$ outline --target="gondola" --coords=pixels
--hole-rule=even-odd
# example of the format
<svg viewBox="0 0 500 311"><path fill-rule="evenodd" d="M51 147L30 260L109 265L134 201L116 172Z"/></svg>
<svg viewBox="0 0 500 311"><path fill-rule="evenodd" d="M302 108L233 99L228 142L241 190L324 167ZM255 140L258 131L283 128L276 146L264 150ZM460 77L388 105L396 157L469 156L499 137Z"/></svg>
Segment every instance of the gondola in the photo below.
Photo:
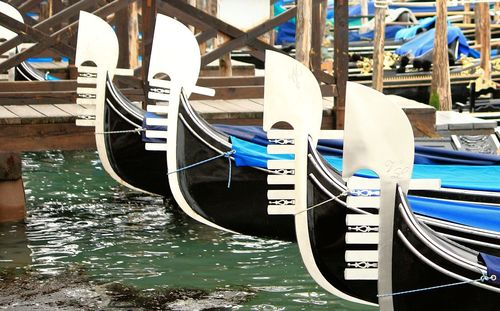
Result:
<svg viewBox="0 0 500 311"><path fill-rule="evenodd" d="M268 122L268 134L273 140L288 141L286 152L293 154L294 161L274 161L268 165L295 171L287 183L273 183L268 195L277 196L281 191L283 199L289 200L293 198L293 205L277 205L272 202L271 214L294 215L299 248L306 267L315 280L328 291L344 299L358 303L374 305L380 302L381 310L417 310L445 308L460 310L496 310L500 297L500 290L491 269L495 266L483 261L498 260L495 256L481 254L438 234L415 217L398 181L407 189L413 160L413 139L410 125L406 119L403 129L397 120L380 118L381 114L393 115L390 109L368 109L359 93L378 103L376 91L349 83L346 107L346 148L344 176L348 178L348 191L343 179L316 151L319 127L300 118L275 114L275 118ZM384 133L388 140L395 136L399 139L371 147L374 143L371 135L379 133L380 124L390 124L391 131ZM363 168L371 169L379 174L381 180L351 177L355 172ZM276 122L287 122L294 130L278 131L271 128ZM482 230L481 236L495 236L497 249L499 234L498 230ZM455 237L467 227L448 222L449 227L456 226L461 229L453 233ZM406 118L400 109L397 114L399 118ZM347 195L347 204L340 199ZM358 122L351 120L354 116L359 117ZM351 107L358 103L356 112ZM496 249L489 247L483 250L491 251ZM406 135L411 139L400 139Z"/></svg>
<svg viewBox="0 0 500 311"><path fill-rule="evenodd" d="M151 134L167 137L167 165L169 172L169 183L174 198L182 210L194 219L213 227L241 233L289 240L294 238L294 231L291 216L267 215L267 194L264 188L268 170L264 168L237 166L235 161L239 151L234 148L234 139L215 129L198 116L180 90L169 87L167 81L151 79L160 73L165 73L172 77L172 72L158 65L154 70L150 70L150 82L157 92L155 96L169 102L160 121L169 128L163 134L155 132ZM195 39L185 41L190 48L177 44L178 49L183 51L184 58L193 60L190 64L197 66L196 62L198 50ZM155 39L152 50L151 62L157 62L165 52L156 45ZM174 32L179 35L190 30L182 28ZM191 49L195 55L190 58L187 52Z"/></svg>

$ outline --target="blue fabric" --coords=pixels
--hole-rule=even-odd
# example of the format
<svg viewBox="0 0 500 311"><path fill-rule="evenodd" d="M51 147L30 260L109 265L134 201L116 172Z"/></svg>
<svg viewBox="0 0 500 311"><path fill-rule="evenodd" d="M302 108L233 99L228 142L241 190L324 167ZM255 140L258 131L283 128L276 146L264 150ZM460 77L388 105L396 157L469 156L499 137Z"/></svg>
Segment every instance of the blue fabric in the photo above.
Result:
<svg viewBox="0 0 500 311"><path fill-rule="evenodd" d="M466 165L500 165L500 156L459 151L450 150L439 148L415 146L415 155L414 164L443 164ZM260 126L244 126L222 125L215 125L216 128L230 136L234 136L247 141L264 146L268 144L267 136ZM323 156L331 155L341 157L343 152L343 140L320 140L317 149Z"/></svg>
<svg viewBox="0 0 500 311"><path fill-rule="evenodd" d="M500 231L500 208L494 206L490 206L478 204L459 202L454 202L429 198L421 197L407 196L412 209L415 213L442 220L477 228L481 228L485 230Z"/></svg>
<svg viewBox="0 0 500 311"><path fill-rule="evenodd" d="M398 31L395 36L395 40L400 40L407 41L413 38L418 34L423 31L430 30L428 29L434 28L436 17L430 17L419 20L419 24L408 28L404 28Z"/></svg>
<svg viewBox="0 0 500 311"><path fill-rule="evenodd" d="M412 40L404 44L397 49L396 49L395 53L399 55L405 55L410 54L416 57L421 56L429 51L434 48L434 43L435 29L429 29L431 30L422 33L416 37ZM448 28L447 41L449 45L457 39L459 43L458 50L458 55L465 54L463 55L469 56L470 49L467 40L460 29L461 28L450 26Z"/></svg>
<svg viewBox="0 0 500 311"><path fill-rule="evenodd" d="M142 128L148 130L154 130L167 131L167 127L165 126L159 126L147 125L146 122L146 118L163 118L158 115L150 112L146 112L144 115L142 124ZM166 143L166 139L160 138L150 138L146 137L145 131L141 132L142 141L145 143Z"/></svg>
<svg viewBox="0 0 500 311"><path fill-rule="evenodd" d="M500 285L500 257L492 256L494 255L490 255L483 253L479 253L479 257L483 260L487 267L487 273L488 277L490 277L495 276L495 280L491 280L491 279L487 282L489 282L496 285Z"/></svg>
<svg viewBox="0 0 500 311"><path fill-rule="evenodd" d="M476 166L454 165L427 165L415 164L413 171L412 178L417 179L441 179L441 187L448 188L474 190L491 191L500 192L500 166ZM324 158L336 169L342 171L342 158L328 156ZM377 177L373 172L366 170L361 170L355 175L363 177L374 178Z"/></svg>
<svg viewBox="0 0 500 311"><path fill-rule="evenodd" d="M267 160L273 160L271 159L280 160L293 160L295 156L286 154L276 155L267 153L267 147L265 146L257 145L253 143L233 137L231 137L232 148L235 152L234 154L235 162L237 166L252 166L256 167L267 168ZM262 157L263 153L267 156Z"/></svg>

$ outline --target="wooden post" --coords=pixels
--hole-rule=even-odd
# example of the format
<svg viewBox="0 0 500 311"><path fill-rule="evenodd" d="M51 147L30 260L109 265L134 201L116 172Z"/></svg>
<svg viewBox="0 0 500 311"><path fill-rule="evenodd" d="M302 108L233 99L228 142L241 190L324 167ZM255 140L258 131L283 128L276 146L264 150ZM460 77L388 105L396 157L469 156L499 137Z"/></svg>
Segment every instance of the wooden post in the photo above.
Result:
<svg viewBox="0 0 500 311"><path fill-rule="evenodd" d="M131 68L133 69L138 67L138 52L139 54L138 35L139 31L138 26L138 9L137 2L133 2L126 7L115 14L115 28L118 39L120 52L118 62L118 67L125 68Z"/></svg>
<svg viewBox="0 0 500 311"><path fill-rule="evenodd" d="M320 70L321 66L321 46L323 35L321 32L321 14L320 10L321 10L320 2L314 0L312 10L312 21L311 30L312 36L311 40L310 61L311 69L314 71Z"/></svg>
<svg viewBox="0 0 500 311"><path fill-rule="evenodd" d="M151 52L155 21L156 13L156 2L153 0L142 0L142 45L141 49L142 55L142 76L144 95L146 99L143 103L143 108L146 108L149 88L149 85L147 79L149 68L149 61Z"/></svg>
<svg viewBox="0 0 500 311"><path fill-rule="evenodd" d="M430 98L430 105L435 107L440 110L445 111L450 111L452 106L451 97L451 91L449 75L448 45L447 42L447 9L446 0L437 0L436 5L436 20L433 59L432 84Z"/></svg>
<svg viewBox="0 0 500 311"><path fill-rule="evenodd" d="M46 20L50 15L50 7L48 2L41 2L40 5L40 12L39 17L40 21Z"/></svg>
<svg viewBox="0 0 500 311"><path fill-rule="evenodd" d="M269 33L269 43L274 46L275 42L275 32L273 28ZM274 17L274 0L270 0L270 16L271 18Z"/></svg>
<svg viewBox="0 0 500 311"><path fill-rule="evenodd" d="M500 2L495 2L494 5L494 19L495 23L498 23L500 20L500 16L498 11L500 10Z"/></svg>
<svg viewBox="0 0 500 311"><path fill-rule="evenodd" d="M313 0L297 0L296 37L296 59L303 64L308 67L310 67L310 55L312 39L312 4Z"/></svg>
<svg viewBox="0 0 500 311"><path fill-rule="evenodd" d="M472 19L471 18L470 11L471 13L470 7L470 3L465 3L464 6L464 15L463 22L466 24L470 24Z"/></svg>
<svg viewBox="0 0 500 311"><path fill-rule="evenodd" d="M25 216L25 203L24 188L22 180L21 167L21 157L19 153L4 152L0 150L0 223L4 222L17 221L23 220Z"/></svg>
<svg viewBox="0 0 500 311"><path fill-rule="evenodd" d="M219 74L222 76L232 76L232 64L230 52L222 56L219 60ZM214 49L223 44L230 39L223 34L219 33L218 34L214 43ZM218 0L209 0L209 8L212 15L217 16L218 8Z"/></svg>
<svg viewBox="0 0 500 311"><path fill-rule="evenodd" d="M336 0L334 3L334 17L335 21L334 32L334 74L337 93L335 100L336 129L344 129L345 100L346 94L346 87L348 72L348 64L349 60L348 49L348 0Z"/></svg>
<svg viewBox="0 0 500 311"><path fill-rule="evenodd" d="M367 17L369 13L368 8L368 0L360 0L361 14L363 16L361 19L361 24L364 24L368 22L368 17Z"/></svg>
<svg viewBox="0 0 500 311"><path fill-rule="evenodd" d="M197 7L197 0L187 0L187 3L192 6L195 7ZM195 28L193 26L189 26L189 28L194 34L195 32Z"/></svg>
<svg viewBox="0 0 500 311"><path fill-rule="evenodd" d="M489 4L484 2L480 3L476 3L477 8L478 6L479 18L476 23L479 27L479 36L481 44L480 53L480 64L483 71L483 78L487 80L491 80L491 30L490 25Z"/></svg>
<svg viewBox="0 0 500 311"><path fill-rule="evenodd" d="M374 23L375 31L374 43L373 60L373 64L372 87L381 92L383 91L384 61L385 30L385 17L387 6L387 1L376 1L375 4L375 25Z"/></svg>
<svg viewBox="0 0 500 311"><path fill-rule="evenodd" d="M480 31L480 14L480 9L479 11L480 6L476 4L474 7L474 14L475 32L475 45L479 45L481 44Z"/></svg>

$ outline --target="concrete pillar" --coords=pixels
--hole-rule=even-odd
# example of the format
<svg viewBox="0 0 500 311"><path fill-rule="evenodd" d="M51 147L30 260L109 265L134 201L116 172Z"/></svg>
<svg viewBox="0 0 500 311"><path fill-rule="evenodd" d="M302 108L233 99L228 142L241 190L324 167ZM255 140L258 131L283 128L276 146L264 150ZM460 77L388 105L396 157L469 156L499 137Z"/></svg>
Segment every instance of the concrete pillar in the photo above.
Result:
<svg viewBox="0 0 500 311"><path fill-rule="evenodd" d="M24 188L22 180L21 157L19 153L4 152L0 151L0 223L5 222L25 220L25 201Z"/></svg>

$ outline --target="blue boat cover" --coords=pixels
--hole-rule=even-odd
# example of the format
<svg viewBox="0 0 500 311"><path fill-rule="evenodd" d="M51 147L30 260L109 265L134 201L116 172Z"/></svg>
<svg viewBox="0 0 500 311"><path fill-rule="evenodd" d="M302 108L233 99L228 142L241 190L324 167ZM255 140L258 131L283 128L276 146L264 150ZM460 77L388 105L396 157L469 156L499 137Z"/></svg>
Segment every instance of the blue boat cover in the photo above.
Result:
<svg viewBox="0 0 500 311"><path fill-rule="evenodd" d="M484 154L469 152L449 150L442 148L416 146L414 164L444 164L467 165L500 165L500 156L495 155ZM267 136L260 126L245 126L223 125L215 125L216 128L230 136L233 136L252 143L266 146L268 143ZM323 156L331 155L333 156L342 157L343 149L343 140L320 140L317 149ZM265 153L265 148L263 152Z"/></svg>
<svg viewBox="0 0 500 311"><path fill-rule="evenodd" d="M429 165L415 164L413 170L412 179L441 179L441 187L448 188L472 190L491 191L500 192L500 166L477 166L455 165ZM324 158L336 169L342 171L342 158L328 156ZM376 178L376 175L371 171L363 170L355 174L358 176L372 178Z"/></svg>
<svg viewBox="0 0 500 311"><path fill-rule="evenodd" d="M490 278L489 282L496 285L500 285L500 257L495 257L497 256L490 255L483 253L479 253L479 257L483 260L487 267L487 274Z"/></svg>
<svg viewBox="0 0 500 311"><path fill-rule="evenodd" d="M396 49L395 53L399 55L405 55L409 54L417 57L422 55L433 49L434 45L435 30L434 28L420 34L412 40L404 44L397 49ZM471 50L465 37L459 27L450 26L448 28L447 39L447 43L450 44L456 40L458 40L458 54L459 56L463 54L467 56L472 56L469 51Z"/></svg>
<svg viewBox="0 0 500 311"><path fill-rule="evenodd" d="M455 202L433 199L409 196L409 201L414 212L430 217L449 221L467 226L489 230L500 231L500 208L478 204ZM231 137L232 149L236 151L234 155L235 161L237 166L252 166L266 168L268 159L293 159L293 155L273 155L267 154L266 147L233 137ZM340 164L341 169L341 159L330 157L326 157L331 164L331 159L335 159L339 160L334 167L338 169ZM371 177L375 177L373 173L363 172L361 175L365 174Z"/></svg>
<svg viewBox="0 0 500 311"><path fill-rule="evenodd" d="M429 179L441 178L442 187L448 188L491 191L500 191L500 166L482 166L450 165L415 164L412 178ZM236 165L247 166L253 166L265 168L268 159L289 159L289 158L268 154L265 146L260 145L231 136L232 147L236 152L234 156L236 160ZM336 170L341 171L342 167L342 158L331 156L324 157ZM376 176L372 171L359 171L357 175L365 177L375 178Z"/></svg>
<svg viewBox="0 0 500 311"><path fill-rule="evenodd" d="M428 17L423 19L419 20L419 24L411 27L405 28L403 28L397 32L395 36L395 40L401 41L407 41L414 38L415 36L421 32L434 28L436 19L436 17Z"/></svg>
<svg viewBox="0 0 500 311"><path fill-rule="evenodd" d="M455 202L436 199L423 197L408 196L411 207L414 212L418 214L455 223L477 228L481 228L485 230L500 231L500 208L496 206L490 206L478 204L459 202Z"/></svg>

